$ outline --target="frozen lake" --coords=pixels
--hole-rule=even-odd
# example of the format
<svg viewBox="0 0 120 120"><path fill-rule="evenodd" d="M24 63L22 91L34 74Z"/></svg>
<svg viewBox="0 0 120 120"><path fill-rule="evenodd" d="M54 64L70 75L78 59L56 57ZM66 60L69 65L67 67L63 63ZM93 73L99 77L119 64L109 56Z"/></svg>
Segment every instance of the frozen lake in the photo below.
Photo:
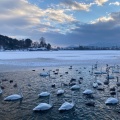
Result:
<svg viewBox="0 0 120 120"><path fill-rule="evenodd" d="M113 50L105 51L104 50L102 51L96 50L98 51L6 51L0 52L0 62L1 66L4 65L11 65L24 67L22 66L31 67L48 66L59 66L72 65L76 65L80 64L83 65L87 64L90 65L94 64L97 60L100 64L107 64L105 63L112 64L119 64L120 52L120 51Z"/></svg>

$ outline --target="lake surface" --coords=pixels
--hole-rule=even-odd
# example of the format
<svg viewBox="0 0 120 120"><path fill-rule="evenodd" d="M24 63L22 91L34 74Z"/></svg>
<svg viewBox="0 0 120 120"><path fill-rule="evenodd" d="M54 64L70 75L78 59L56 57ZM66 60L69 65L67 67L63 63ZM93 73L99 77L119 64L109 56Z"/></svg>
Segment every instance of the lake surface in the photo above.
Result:
<svg viewBox="0 0 120 120"><path fill-rule="evenodd" d="M92 65L98 61L98 71L102 70L106 70L106 63L109 63L111 65L117 64L120 65L119 61L120 51L60 51L46 52L42 52L0 52L1 59L0 62L1 66L6 65L4 68L4 72L0 71L0 79L2 82L2 86L4 86L3 93L0 97L0 119L3 120L119 120L120 112L120 104L115 105L113 106L109 106L105 105L106 99L111 96L110 93L110 88L116 85L116 76L119 77L119 73L112 73L112 69L110 69L110 75L114 75L115 79L111 79L109 85L103 85L104 91L97 90L92 87L92 84L95 79L94 74L91 74ZM74 91L73 97L75 102L75 106L72 110L63 112L59 112L58 109L64 101L72 102L72 92L70 89L69 83L72 77L79 81L79 77L83 77L83 81L81 79L80 90ZM51 94L51 101L53 104L53 108L45 112L33 112L33 108L39 104L39 103L44 102L48 103L48 97L38 98L38 94L43 91L48 91L48 87ZM18 92L18 87L20 87L22 88L23 98L22 102L17 101L15 102L7 102L2 100L7 96ZM81 93L86 89L90 89L94 91L93 98L88 98ZM65 91L64 95L58 96L56 94L57 90L61 87L62 82L67 84L67 86L62 86ZM47 77L40 77L40 73L43 72L44 67L45 71L52 70L50 79ZM106 75L100 75L96 78L104 82L106 79ZM85 102L94 101L96 106L86 106ZM53 71L56 71L56 69L60 69L56 76ZM73 69L69 69L69 65L73 65ZM55 88L50 87L55 82ZM16 82L18 86L17 87L13 87ZM120 98L120 94L118 91L118 99ZM18 68L17 70L12 71L14 68ZM13 80L13 83L10 83L10 80ZM27 69L23 69L27 66ZM8 67L9 71L6 71ZM69 74L65 74L66 71ZM61 74L64 77L60 77ZM20 70L19 68L24 68Z"/></svg>

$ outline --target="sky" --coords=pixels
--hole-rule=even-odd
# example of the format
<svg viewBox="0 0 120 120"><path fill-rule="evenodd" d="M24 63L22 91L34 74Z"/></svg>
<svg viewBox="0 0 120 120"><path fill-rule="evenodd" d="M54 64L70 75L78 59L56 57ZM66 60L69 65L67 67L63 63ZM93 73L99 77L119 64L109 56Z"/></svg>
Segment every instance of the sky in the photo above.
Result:
<svg viewBox="0 0 120 120"><path fill-rule="evenodd" d="M0 0L0 34L9 36L10 37L20 39L24 39L29 38L35 41L39 41L40 37L44 37L47 43L51 43L54 46L76 46L80 45L91 46L120 46L120 0Z"/></svg>

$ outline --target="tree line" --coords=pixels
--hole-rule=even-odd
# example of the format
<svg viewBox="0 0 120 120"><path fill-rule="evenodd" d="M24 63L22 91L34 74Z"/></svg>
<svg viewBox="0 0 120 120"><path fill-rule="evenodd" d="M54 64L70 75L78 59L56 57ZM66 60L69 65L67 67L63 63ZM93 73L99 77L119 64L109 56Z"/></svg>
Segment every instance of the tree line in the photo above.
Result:
<svg viewBox="0 0 120 120"><path fill-rule="evenodd" d="M37 45L38 46L35 46L35 42L34 42L30 39L29 38L20 40L12 38L11 38L7 36L0 35L0 47L1 47L6 50L11 50L22 49L26 49L32 47L38 47L39 48L44 47L48 50L52 49L51 48L51 47L50 43L47 44L44 37L41 37Z"/></svg>

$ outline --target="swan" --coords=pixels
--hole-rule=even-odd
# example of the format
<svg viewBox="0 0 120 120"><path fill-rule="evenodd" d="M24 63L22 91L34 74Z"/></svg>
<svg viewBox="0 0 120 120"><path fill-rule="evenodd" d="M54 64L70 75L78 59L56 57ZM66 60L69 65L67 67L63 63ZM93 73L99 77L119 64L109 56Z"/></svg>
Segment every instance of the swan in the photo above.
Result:
<svg viewBox="0 0 120 120"><path fill-rule="evenodd" d="M2 83L2 81L0 84L0 96L3 92L1 88Z"/></svg>
<svg viewBox="0 0 120 120"><path fill-rule="evenodd" d="M41 93L37 95L40 97L45 97L50 95L50 93L48 92L41 92Z"/></svg>
<svg viewBox="0 0 120 120"><path fill-rule="evenodd" d="M113 97L108 98L105 102L106 106L107 105L113 104L113 105L118 103L118 99Z"/></svg>
<svg viewBox="0 0 120 120"><path fill-rule="evenodd" d="M96 75L95 77L95 81L93 83L93 88L97 88L98 87L98 83L96 81Z"/></svg>
<svg viewBox="0 0 120 120"><path fill-rule="evenodd" d="M60 89L57 91L57 95L60 95L64 93L64 90L62 89Z"/></svg>
<svg viewBox="0 0 120 120"><path fill-rule="evenodd" d="M70 103L71 102L66 102L66 101L62 104L58 110L61 111L69 110L73 108L75 104L73 100L73 92L72 94L72 102Z"/></svg>
<svg viewBox="0 0 120 120"><path fill-rule="evenodd" d="M64 93L64 91L61 87L57 92L57 95L60 95ZM62 84L61 82L61 86L62 88Z"/></svg>
<svg viewBox="0 0 120 120"><path fill-rule="evenodd" d="M102 85L103 83L99 80L96 81L98 85Z"/></svg>
<svg viewBox="0 0 120 120"><path fill-rule="evenodd" d="M0 95L1 95L3 91L2 90L0 86Z"/></svg>
<svg viewBox="0 0 120 120"><path fill-rule="evenodd" d="M114 79L114 76L107 76L106 79Z"/></svg>
<svg viewBox="0 0 120 120"><path fill-rule="evenodd" d="M45 91L43 93L42 91L39 95L38 93L38 97L45 97L50 95L50 92ZM48 91L50 91L50 88L47 84L47 87ZM49 79L50 81L50 77L49 75Z"/></svg>
<svg viewBox="0 0 120 120"><path fill-rule="evenodd" d="M106 105L112 105L110 104L114 105L118 103L119 102L118 99L117 92L117 88L116 90L116 98L114 97L109 97L105 102Z"/></svg>
<svg viewBox="0 0 120 120"><path fill-rule="evenodd" d="M88 95L94 94L93 93L93 91L89 89L86 89L83 93L83 94Z"/></svg>
<svg viewBox="0 0 120 120"><path fill-rule="evenodd" d="M119 86L120 86L119 78L117 76L117 81L116 85Z"/></svg>
<svg viewBox="0 0 120 120"><path fill-rule="evenodd" d="M76 85L74 85L69 89L73 90L77 90L81 88L80 87L77 83Z"/></svg>
<svg viewBox="0 0 120 120"><path fill-rule="evenodd" d="M32 110L34 111L43 111L51 109L53 105L51 103L51 94L49 97L49 104L47 103L41 103Z"/></svg>
<svg viewBox="0 0 120 120"><path fill-rule="evenodd" d="M40 76L45 77L50 76L50 71L52 70L47 71L49 72L44 72L40 73Z"/></svg>
<svg viewBox="0 0 120 120"><path fill-rule="evenodd" d="M19 100L23 98L23 95L20 88L19 92L20 90L20 94L13 94L5 98L4 97L4 101L12 101Z"/></svg>
<svg viewBox="0 0 120 120"><path fill-rule="evenodd" d="M93 82L93 88L97 88L98 87L98 83L97 82Z"/></svg>

